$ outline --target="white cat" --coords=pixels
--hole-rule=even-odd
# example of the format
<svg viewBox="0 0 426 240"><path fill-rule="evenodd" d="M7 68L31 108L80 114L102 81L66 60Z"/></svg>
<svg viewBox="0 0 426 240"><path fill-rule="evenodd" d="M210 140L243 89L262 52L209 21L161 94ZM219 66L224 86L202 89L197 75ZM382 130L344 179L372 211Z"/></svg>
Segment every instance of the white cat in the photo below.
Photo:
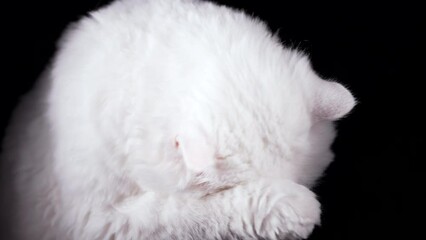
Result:
<svg viewBox="0 0 426 240"><path fill-rule="evenodd" d="M60 42L58 54L33 91L24 99L16 112L4 142L2 208L6 229L1 233L9 239L89 239L281 239L306 238L320 221L320 204L309 189L333 158L330 147L335 134L332 122L348 113L356 103L350 92L338 83L320 79L311 68L308 59L300 52L284 48L263 23L240 12L208 2L193 0L120 0L94 12L71 26Z"/></svg>

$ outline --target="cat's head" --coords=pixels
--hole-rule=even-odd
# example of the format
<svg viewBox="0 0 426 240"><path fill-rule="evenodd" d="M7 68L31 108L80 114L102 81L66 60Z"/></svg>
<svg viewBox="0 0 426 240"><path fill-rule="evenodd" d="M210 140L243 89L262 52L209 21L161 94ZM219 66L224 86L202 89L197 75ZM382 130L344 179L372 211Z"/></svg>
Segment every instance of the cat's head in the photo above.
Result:
<svg viewBox="0 0 426 240"><path fill-rule="evenodd" d="M313 71L306 57L299 55L291 73L281 77L288 78L280 85L264 92L265 97L259 107L247 108L247 114L238 115L238 123L231 127L227 126L225 130L205 125L191 124L184 128L174 140L175 149L178 153L188 172L193 174L190 183L202 184L200 189L221 188L237 184L257 177L286 178L308 186L313 184L333 158L330 148L335 136L333 122L345 116L355 106L355 100L351 93L342 85L334 81L323 80ZM223 112L221 117L228 118L235 113L235 109L229 111L230 116Z"/></svg>

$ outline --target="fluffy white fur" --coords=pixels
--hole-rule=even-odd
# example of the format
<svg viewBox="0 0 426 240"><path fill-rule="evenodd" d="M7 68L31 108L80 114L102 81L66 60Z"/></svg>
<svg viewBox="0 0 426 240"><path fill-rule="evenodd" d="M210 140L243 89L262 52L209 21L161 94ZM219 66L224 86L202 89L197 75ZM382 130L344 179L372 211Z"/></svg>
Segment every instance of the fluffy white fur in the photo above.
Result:
<svg viewBox="0 0 426 240"><path fill-rule="evenodd" d="M309 189L334 157L329 148L335 135L332 122L348 113L354 105L354 98L341 84L320 79L311 68L308 60L302 53L284 48L259 20L251 18L241 12L207 2L192 0L121 0L92 13L71 26L60 42L58 54L36 87L23 101L15 115L4 143L3 209L9 231L8 239L217 239L281 239L306 238L320 221L320 205Z"/></svg>

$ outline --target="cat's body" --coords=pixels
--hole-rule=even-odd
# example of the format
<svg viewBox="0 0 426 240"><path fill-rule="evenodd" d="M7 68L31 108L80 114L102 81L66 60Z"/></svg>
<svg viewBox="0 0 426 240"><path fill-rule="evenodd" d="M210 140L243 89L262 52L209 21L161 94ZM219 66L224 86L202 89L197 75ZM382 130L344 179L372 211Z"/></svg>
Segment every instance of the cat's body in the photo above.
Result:
<svg viewBox="0 0 426 240"><path fill-rule="evenodd" d="M4 143L3 207L14 239L240 239L307 237L319 220L321 207L309 188L333 158L329 148L334 136L332 121L344 115L353 107L354 101L350 93L339 84L322 80L313 72L306 57L295 51L284 49L263 24L241 13L206 2L178 0L122 0L95 12L70 28L61 41L59 53L35 89L23 101L15 115Z"/></svg>

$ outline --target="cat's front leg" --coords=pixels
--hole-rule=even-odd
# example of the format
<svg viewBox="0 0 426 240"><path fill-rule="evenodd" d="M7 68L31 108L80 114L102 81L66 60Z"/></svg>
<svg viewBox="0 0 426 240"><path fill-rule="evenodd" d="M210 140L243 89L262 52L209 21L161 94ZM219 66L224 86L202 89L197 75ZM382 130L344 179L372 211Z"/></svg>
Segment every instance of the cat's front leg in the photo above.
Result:
<svg viewBox="0 0 426 240"><path fill-rule="evenodd" d="M302 239L307 238L315 226L320 223L320 204L316 199L314 193L307 188L303 186L290 181L286 181L262 180L233 188L222 192L216 195L211 197L210 201L214 202L215 207L229 220L228 225L228 231L247 239Z"/></svg>

